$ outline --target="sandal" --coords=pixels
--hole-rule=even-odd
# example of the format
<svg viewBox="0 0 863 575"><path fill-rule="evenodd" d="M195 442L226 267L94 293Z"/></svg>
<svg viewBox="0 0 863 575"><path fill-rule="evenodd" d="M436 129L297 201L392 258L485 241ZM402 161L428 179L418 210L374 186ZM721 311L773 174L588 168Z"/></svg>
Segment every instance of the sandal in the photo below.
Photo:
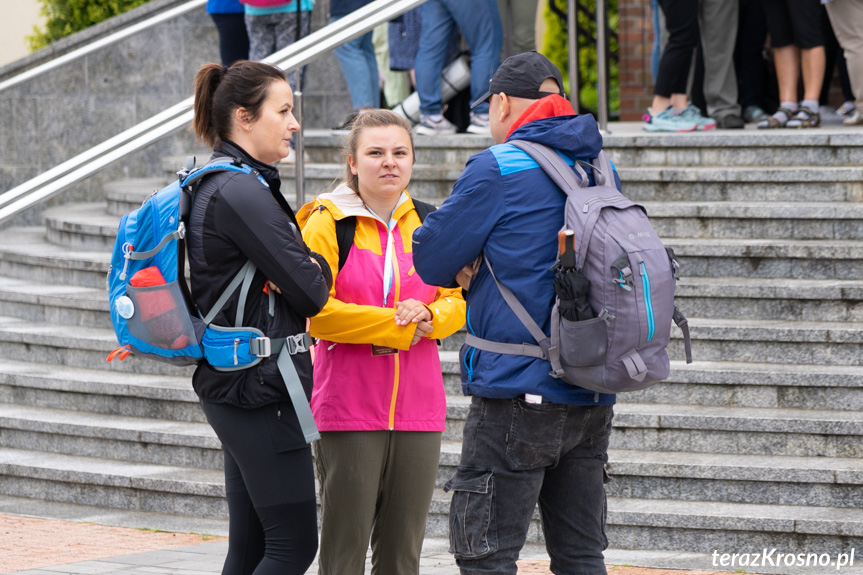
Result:
<svg viewBox="0 0 863 575"><path fill-rule="evenodd" d="M798 112L797 110L793 110L785 107L779 107L774 115L769 116L764 120L760 121L757 125L757 129L777 129L786 127L788 121L795 116ZM780 112L784 113L787 119L784 122L775 116Z"/></svg>
<svg viewBox="0 0 863 575"><path fill-rule="evenodd" d="M820 114L805 107L801 107L791 118L786 124L786 128L816 128L820 126Z"/></svg>

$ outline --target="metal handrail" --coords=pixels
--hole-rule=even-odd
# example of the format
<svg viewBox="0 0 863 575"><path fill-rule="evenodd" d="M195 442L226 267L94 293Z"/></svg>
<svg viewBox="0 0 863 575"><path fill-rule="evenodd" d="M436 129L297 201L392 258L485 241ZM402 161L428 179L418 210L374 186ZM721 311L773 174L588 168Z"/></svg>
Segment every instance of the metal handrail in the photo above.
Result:
<svg viewBox="0 0 863 575"><path fill-rule="evenodd" d="M0 195L0 224L11 218L56 195L78 182L99 172L126 155L144 148L188 126L193 120L192 107L195 98L191 97L70 159L38 176ZM263 60L278 66L287 73L311 62L325 53L372 30L377 26L422 4L427 0L376 0ZM297 154L297 170L303 170L303 155Z"/></svg>
<svg viewBox="0 0 863 575"><path fill-rule="evenodd" d="M117 43L126 38L164 22L206 5L207 0L190 0L190 1L160 13L155 16L142 21L86 45L12 77L0 83L0 91L4 90L51 71L69 62L87 55L107 46Z"/></svg>

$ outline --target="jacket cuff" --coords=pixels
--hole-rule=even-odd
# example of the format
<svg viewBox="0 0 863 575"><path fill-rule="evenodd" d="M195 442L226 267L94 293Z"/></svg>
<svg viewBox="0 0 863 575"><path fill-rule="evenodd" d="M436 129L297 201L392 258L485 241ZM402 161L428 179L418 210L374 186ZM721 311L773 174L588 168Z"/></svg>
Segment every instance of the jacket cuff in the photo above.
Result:
<svg viewBox="0 0 863 575"><path fill-rule="evenodd" d="M328 263L324 257L320 254L310 250L310 255L320 264L323 275L328 288L328 289L332 289L333 283L333 277L332 272Z"/></svg>

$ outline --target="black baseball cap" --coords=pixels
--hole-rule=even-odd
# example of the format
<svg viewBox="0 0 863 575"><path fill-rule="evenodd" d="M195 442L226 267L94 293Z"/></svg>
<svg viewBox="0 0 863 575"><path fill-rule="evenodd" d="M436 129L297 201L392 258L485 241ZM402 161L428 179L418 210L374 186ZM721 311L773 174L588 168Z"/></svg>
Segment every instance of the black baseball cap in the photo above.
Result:
<svg viewBox="0 0 863 575"><path fill-rule="evenodd" d="M471 109L488 100L493 94L504 93L509 96L530 99L538 99L556 93L564 97L563 82L561 74L557 67L543 55L535 51L531 51L515 55L508 58L501 64L490 81L489 91L472 103ZM555 79L560 88L560 92L542 92L538 89L544 81L549 78Z"/></svg>

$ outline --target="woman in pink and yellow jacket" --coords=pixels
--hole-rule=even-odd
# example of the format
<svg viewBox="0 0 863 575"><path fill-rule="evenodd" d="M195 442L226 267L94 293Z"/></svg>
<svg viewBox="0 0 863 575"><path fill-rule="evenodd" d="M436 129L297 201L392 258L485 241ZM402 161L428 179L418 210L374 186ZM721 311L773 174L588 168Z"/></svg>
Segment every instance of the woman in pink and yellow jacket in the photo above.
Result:
<svg viewBox="0 0 863 575"><path fill-rule="evenodd" d="M355 217L354 240L343 266L335 277L328 302L311 323L311 334L319 339L314 358L314 386L311 405L322 438L316 443L316 462L320 483L322 512L319 575L362 575L370 539L374 573L418 573L422 540L436 476L446 415L446 401L436 340L451 335L465 323L465 304L460 290L426 285L413 270L411 237L422 222L406 189L415 159L410 127L404 119L387 110L371 110L358 115L346 142L346 181L305 207L300 216L305 242L337 271L339 262L336 220Z"/></svg>

